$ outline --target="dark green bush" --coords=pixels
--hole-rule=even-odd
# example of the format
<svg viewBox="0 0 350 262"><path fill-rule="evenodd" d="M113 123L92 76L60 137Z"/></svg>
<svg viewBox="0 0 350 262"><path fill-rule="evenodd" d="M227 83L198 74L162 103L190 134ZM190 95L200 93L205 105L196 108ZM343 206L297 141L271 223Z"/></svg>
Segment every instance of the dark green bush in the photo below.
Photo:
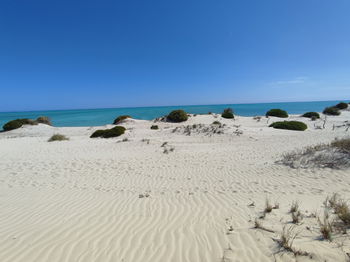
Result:
<svg viewBox="0 0 350 262"><path fill-rule="evenodd" d="M328 115L333 115L335 116L340 115L340 112L338 108L334 107L328 107L324 109L323 114Z"/></svg>
<svg viewBox="0 0 350 262"><path fill-rule="evenodd" d="M22 126L27 124L28 125L36 125L37 123L36 121L29 119L18 119L10 121L3 126L3 130L6 131L8 131L16 129L22 127Z"/></svg>
<svg viewBox="0 0 350 262"><path fill-rule="evenodd" d="M123 121L124 120L128 118L131 118L131 116L127 115L120 115L122 116L118 116L114 121L113 124L116 125Z"/></svg>
<svg viewBox="0 0 350 262"><path fill-rule="evenodd" d="M188 116L186 112L182 110L175 110L171 112L170 113L167 117L167 120L171 122L183 122L187 120L188 118Z"/></svg>
<svg viewBox="0 0 350 262"><path fill-rule="evenodd" d="M276 122L272 123L269 127L272 127L278 129L283 129L292 130L303 131L307 129L307 125L305 123L297 121L279 121L281 122Z"/></svg>
<svg viewBox="0 0 350 262"><path fill-rule="evenodd" d="M221 116L224 118L230 119L234 118L233 111L231 108L228 108L224 109L224 110Z"/></svg>
<svg viewBox="0 0 350 262"><path fill-rule="evenodd" d="M301 116L303 117L316 119L320 118L320 117L319 113L315 112L308 112L306 113L305 113Z"/></svg>
<svg viewBox="0 0 350 262"><path fill-rule="evenodd" d="M343 102L339 103L334 107L337 108L341 110L346 109L348 108L348 104Z"/></svg>
<svg viewBox="0 0 350 262"><path fill-rule="evenodd" d="M271 116L282 118L286 118L288 117L288 113L286 111L279 109L273 109L269 110L266 114L266 117Z"/></svg>
<svg viewBox="0 0 350 262"><path fill-rule="evenodd" d="M158 130L159 129L158 125L152 125L151 128L153 130Z"/></svg>
<svg viewBox="0 0 350 262"><path fill-rule="evenodd" d="M90 138L94 138L99 137L106 138L117 137L125 133L125 128L121 126L117 126L115 127L110 129L102 130L98 130L93 133L90 137Z"/></svg>
<svg viewBox="0 0 350 262"><path fill-rule="evenodd" d="M41 116L37 118L36 121L38 123L46 124L48 125L52 125L50 118L45 116Z"/></svg>
<svg viewBox="0 0 350 262"><path fill-rule="evenodd" d="M215 121L211 124L214 125L221 125L221 122L217 121Z"/></svg>

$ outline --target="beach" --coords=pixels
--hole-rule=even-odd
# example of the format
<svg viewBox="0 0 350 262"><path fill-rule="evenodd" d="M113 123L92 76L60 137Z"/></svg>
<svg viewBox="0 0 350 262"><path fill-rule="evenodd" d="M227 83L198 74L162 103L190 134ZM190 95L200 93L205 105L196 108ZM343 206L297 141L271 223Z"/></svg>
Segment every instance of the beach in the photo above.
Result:
<svg viewBox="0 0 350 262"><path fill-rule="evenodd" d="M260 118L237 116L233 119L224 119L219 114L192 115L183 123L156 122L149 120L128 119L119 124L126 128L125 134L117 138L103 139L89 137L95 130L114 127L110 124L102 127L54 127L41 124L31 126L27 125L12 131L0 133L0 262L85 261L161 262L166 261L180 262L229 261L349 261L350 241L340 235L333 241L321 240L318 219L324 215L324 200L336 192L347 200L350 196L350 184L349 169L315 168L293 168L277 163L285 153L350 136L350 130L340 126L350 120L350 111L346 110L339 116L328 116L325 122L321 119L315 121L295 115L288 116L288 120L303 121L309 128L303 132L270 128L270 123L281 120L275 117ZM297 234L293 244L295 249L308 253L299 255L281 249L278 240L285 226L292 227ZM300 223L292 224L289 210L294 200L298 201L303 218ZM49 137L58 133L67 136L67 141L48 142ZM210 131L214 121L219 121L222 125L217 134ZM275 208L262 216L267 201ZM255 220L260 219L263 228L256 228ZM151 125L159 125L158 131L150 129Z"/></svg>

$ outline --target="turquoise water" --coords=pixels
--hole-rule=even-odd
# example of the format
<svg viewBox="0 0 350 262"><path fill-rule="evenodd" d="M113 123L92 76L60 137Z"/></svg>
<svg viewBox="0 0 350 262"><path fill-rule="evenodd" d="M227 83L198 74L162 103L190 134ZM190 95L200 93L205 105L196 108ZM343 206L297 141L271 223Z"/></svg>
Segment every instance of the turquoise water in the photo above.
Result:
<svg viewBox="0 0 350 262"><path fill-rule="evenodd" d="M0 113L0 126L11 120L19 118L28 118L35 119L39 116L50 116L54 126L98 126L112 123L115 118L120 115L131 115L133 118L149 120L166 115L172 110L177 109L182 109L189 113L196 114L205 114L209 112L217 113L221 113L224 108L230 107L234 109L235 114L245 116L265 115L266 111L273 108L280 108L285 110L292 114L300 114L309 111L314 111L321 112L325 107L333 105L341 101L319 101L315 102L295 102L273 103L241 104L204 105L186 106L149 107L123 108L97 109L69 110L42 111L20 112L4 112Z"/></svg>

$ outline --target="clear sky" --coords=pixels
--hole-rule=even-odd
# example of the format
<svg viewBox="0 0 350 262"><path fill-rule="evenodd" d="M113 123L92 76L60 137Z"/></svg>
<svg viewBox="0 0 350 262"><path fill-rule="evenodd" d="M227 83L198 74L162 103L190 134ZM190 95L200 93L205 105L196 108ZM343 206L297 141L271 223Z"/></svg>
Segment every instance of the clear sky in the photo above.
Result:
<svg viewBox="0 0 350 262"><path fill-rule="evenodd" d="M291 101L350 99L350 1L346 0L178 0L137 1L131 0L96 1L51 0L0 0L0 111L25 110L174 105Z"/></svg>

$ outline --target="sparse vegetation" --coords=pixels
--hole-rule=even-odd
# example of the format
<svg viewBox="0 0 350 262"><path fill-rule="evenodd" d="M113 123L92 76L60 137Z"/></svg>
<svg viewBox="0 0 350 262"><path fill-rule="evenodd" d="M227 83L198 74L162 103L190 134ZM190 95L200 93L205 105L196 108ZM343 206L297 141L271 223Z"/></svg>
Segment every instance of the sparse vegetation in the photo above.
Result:
<svg viewBox="0 0 350 262"><path fill-rule="evenodd" d="M299 224L302 218L301 212L299 211L295 211L297 212L293 212L291 213L292 219L292 223L297 224Z"/></svg>
<svg viewBox="0 0 350 262"><path fill-rule="evenodd" d="M167 117L167 121L178 123L178 122L182 122L187 121L188 117L187 113L183 110L173 110Z"/></svg>
<svg viewBox="0 0 350 262"><path fill-rule="evenodd" d="M90 138L94 138L99 137L106 138L117 137L125 133L125 128L121 126L117 126L115 127L110 129L102 130L98 130L93 133L90 137Z"/></svg>
<svg viewBox="0 0 350 262"><path fill-rule="evenodd" d="M126 119L131 118L131 116L129 115L123 115L119 116L114 120L113 124L115 125L119 124Z"/></svg>
<svg viewBox="0 0 350 262"><path fill-rule="evenodd" d="M290 209L290 213L293 213L299 211L299 202L297 201L293 201L293 202Z"/></svg>
<svg viewBox="0 0 350 262"><path fill-rule="evenodd" d="M233 119L234 117L233 110L230 108L226 108L221 115L223 118L229 119Z"/></svg>
<svg viewBox="0 0 350 262"><path fill-rule="evenodd" d="M266 197L265 204L264 213L270 213L271 212L273 208L271 204L270 203L269 199L267 198Z"/></svg>
<svg viewBox="0 0 350 262"><path fill-rule="evenodd" d="M48 142L59 141L63 141L68 140L70 139L65 136L61 134L55 134L48 140Z"/></svg>
<svg viewBox="0 0 350 262"><path fill-rule="evenodd" d="M341 112L340 112L338 108L334 107L326 107L323 112L323 114L328 115L336 116L340 115Z"/></svg>
<svg viewBox="0 0 350 262"><path fill-rule="evenodd" d="M319 119L320 117L319 113L315 112L309 112L305 113L301 116L304 117L309 118L313 120Z"/></svg>
<svg viewBox="0 0 350 262"><path fill-rule="evenodd" d="M280 122L275 122L269 125L269 127L272 127L278 129L283 129L299 131L303 131L307 129L307 125L305 123L298 121L278 121Z"/></svg>
<svg viewBox="0 0 350 262"><path fill-rule="evenodd" d="M221 123L222 122L216 121L215 121L211 124L214 125L219 125L220 127Z"/></svg>
<svg viewBox="0 0 350 262"><path fill-rule="evenodd" d="M288 117L288 113L284 110L278 109L272 109L270 110L266 113L266 117L270 116L282 118L286 118Z"/></svg>
<svg viewBox="0 0 350 262"><path fill-rule="evenodd" d="M18 119L12 120L3 125L3 130L5 131L9 131L20 128L21 127L24 125L36 125L39 123L50 125L51 125L51 122L49 118L44 116L40 116L42 117L38 117L36 120L24 118L25 119Z"/></svg>
<svg viewBox="0 0 350 262"><path fill-rule="evenodd" d="M153 125L149 128L153 130L158 130L159 129L158 125Z"/></svg>
<svg viewBox="0 0 350 262"><path fill-rule="evenodd" d="M39 117L35 120L39 123L48 125L52 125L50 118L45 116L41 116Z"/></svg>

